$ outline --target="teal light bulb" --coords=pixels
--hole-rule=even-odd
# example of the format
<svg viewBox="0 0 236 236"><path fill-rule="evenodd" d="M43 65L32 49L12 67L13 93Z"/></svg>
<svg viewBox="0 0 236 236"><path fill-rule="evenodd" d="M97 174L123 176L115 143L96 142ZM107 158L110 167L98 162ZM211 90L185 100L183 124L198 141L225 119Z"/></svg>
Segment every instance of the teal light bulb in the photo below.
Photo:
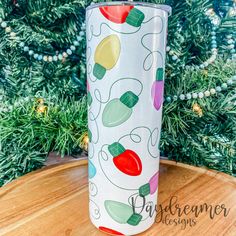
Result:
<svg viewBox="0 0 236 236"><path fill-rule="evenodd" d="M89 179L93 178L96 174L96 168L93 163L89 160L88 167L88 169Z"/></svg>
<svg viewBox="0 0 236 236"><path fill-rule="evenodd" d="M93 141L92 140L92 133L88 127L88 134L89 142Z"/></svg>
<svg viewBox="0 0 236 236"><path fill-rule="evenodd" d="M88 106L91 106L93 100L90 92L88 90L87 95L87 100Z"/></svg>
<svg viewBox="0 0 236 236"><path fill-rule="evenodd" d="M106 210L111 218L117 222L121 224L127 224L125 223L132 225L138 225L142 218L142 217L140 214L134 213L132 207L126 204L119 202L110 200L106 200L104 203Z"/></svg>
<svg viewBox="0 0 236 236"><path fill-rule="evenodd" d="M134 107L138 101L139 99L137 95L130 91L128 91L119 98L121 99L116 98L110 101L105 107L102 116L102 121L104 126L109 127L114 127L119 125L127 121L132 114L132 107Z"/></svg>

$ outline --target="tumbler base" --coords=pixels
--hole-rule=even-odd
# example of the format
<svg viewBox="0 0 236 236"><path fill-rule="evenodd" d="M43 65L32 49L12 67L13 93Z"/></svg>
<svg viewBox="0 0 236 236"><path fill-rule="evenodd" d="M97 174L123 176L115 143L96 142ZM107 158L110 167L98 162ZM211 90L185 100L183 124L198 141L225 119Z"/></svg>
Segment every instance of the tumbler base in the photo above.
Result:
<svg viewBox="0 0 236 236"><path fill-rule="evenodd" d="M90 218L91 221L94 226L100 231L107 234L108 235L114 235L112 236L117 235L115 236L119 235L128 236L136 235L142 233L146 231L150 228L152 227L152 226L155 222L155 221L150 224L149 224L141 230L138 231L134 230L133 229L133 233L131 229L132 234L128 234L124 232L120 232L116 230L114 230L104 226L97 226L95 222Z"/></svg>

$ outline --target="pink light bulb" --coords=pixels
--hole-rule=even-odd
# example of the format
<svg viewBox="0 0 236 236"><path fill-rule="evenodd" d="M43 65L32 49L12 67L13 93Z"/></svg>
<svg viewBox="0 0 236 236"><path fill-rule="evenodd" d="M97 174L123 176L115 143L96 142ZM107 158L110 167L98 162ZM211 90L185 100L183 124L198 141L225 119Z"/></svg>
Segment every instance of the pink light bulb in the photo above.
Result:
<svg viewBox="0 0 236 236"><path fill-rule="evenodd" d="M90 87L88 81L87 84L87 91L90 91Z"/></svg>
<svg viewBox="0 0 236 236"><path fill-rule="evenodd" d="M154 194L156 191L158 187L159 172L158 172L154 174L149 181L150 189L150 194Z"/></svg>
<svg viewBox="0 0 236 236"><path fill-rule="evenodd" d="M151 91L151 95L153 100L153 104L156 110L158 111L161 107L163 102L164 90L164 72L163 68L157 68L156 77L156 79L153 84L152 87Z"/></svg>

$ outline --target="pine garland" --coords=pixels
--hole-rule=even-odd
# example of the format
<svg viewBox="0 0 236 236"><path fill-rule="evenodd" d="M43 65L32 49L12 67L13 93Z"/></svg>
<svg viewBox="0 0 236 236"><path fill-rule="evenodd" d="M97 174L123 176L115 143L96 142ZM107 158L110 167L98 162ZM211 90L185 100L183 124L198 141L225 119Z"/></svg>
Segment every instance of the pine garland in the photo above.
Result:
<svg viewBox="0 0 236 236"><path fill-rule="evenodd" d="M78 101L66 98L61 98L43 93L41 97L23 98L25 99L16 100L10 108L9 104L6 111L0 111L0 141L1 145L0 160L0 174L2 183L8 182L12 179L39 167L43 165L47 155L51 150L59 153L63 156L67 154L69 155L80 152L80 138L87 129L87 121L86 99L84 98Z"/></svg>

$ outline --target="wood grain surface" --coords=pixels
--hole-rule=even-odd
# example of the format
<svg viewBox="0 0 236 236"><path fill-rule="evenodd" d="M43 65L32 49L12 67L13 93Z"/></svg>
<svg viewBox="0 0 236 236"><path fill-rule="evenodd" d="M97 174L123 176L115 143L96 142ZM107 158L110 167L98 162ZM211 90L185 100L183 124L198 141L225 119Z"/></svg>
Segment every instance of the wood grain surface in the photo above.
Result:
<svg viewBox="0 0 236 236"><path fill-rule="evenodd" d="M88 193L87 170L87 160L83 159L44 168L38 171L33 172L18 179L0 189L0 235L13 236L60 236L64 235L83 236L99 236L106 235L95 228L91 223L88 216ZM193 214L172 215L167 211L163 216L166 221L155 223L151 228L140 235L153 236L183 236L206 236L236 236L236 182L234 178L225 174L169 161L161 161L159 187L159 203L163 208L169 205L170 200L173 196L177 197L178 204L182 210L185 205L194 206L199 206L205 203L213 209L217 205L225 207L229 212L226 218L222 211L212 219L210 217L210 211L203 212L197 217ZM195 220L196 224L191 226L187 222ZM178 224L167 224L175 220Z"/></svg>

